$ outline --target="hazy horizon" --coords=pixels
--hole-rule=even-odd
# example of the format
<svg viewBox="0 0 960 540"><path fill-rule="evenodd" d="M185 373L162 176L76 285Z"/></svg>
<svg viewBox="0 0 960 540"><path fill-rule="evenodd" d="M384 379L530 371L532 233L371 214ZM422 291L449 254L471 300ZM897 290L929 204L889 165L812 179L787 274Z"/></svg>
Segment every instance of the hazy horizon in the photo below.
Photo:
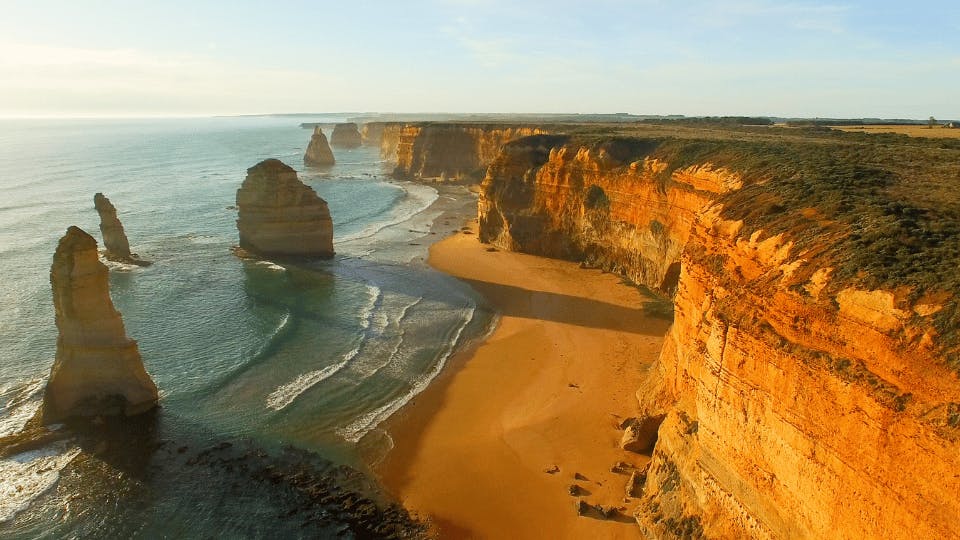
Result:
<svg viewBox="0 0 960 540"><path fill-rule="evenodd" d="M266 7L245 0L228 4L185 2L106 2L84 7L64 0L13 1L3 8L0 36L0 118L133 118L287 114L309 111L380 111L405 114L444 111L453 114L599 114L621 112L656 115L860 118L960 118L960 105L954 96L960 82L960 5L939 1L922 3L738 0L721 4L697 1L678 6L658 0L537 3L496 0L436 0L406 3L371 2L360 6L324 6L289 0Z"/></svg>

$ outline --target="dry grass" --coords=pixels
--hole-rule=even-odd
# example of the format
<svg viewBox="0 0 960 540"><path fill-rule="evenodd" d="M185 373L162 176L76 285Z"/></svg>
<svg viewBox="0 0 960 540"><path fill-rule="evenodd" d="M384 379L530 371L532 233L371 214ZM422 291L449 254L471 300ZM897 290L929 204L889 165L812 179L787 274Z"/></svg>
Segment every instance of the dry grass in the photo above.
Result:
<svg viewBox="0 0 960 540"><path fill-rule="evenodd" d="M866 125L862 126L832 126L830 128L846 132L874 133L891 133L902 134L914 137L939 138L960 138L960 128L955 128L951 129L940 126L933 128L921 125Z"/></svg>

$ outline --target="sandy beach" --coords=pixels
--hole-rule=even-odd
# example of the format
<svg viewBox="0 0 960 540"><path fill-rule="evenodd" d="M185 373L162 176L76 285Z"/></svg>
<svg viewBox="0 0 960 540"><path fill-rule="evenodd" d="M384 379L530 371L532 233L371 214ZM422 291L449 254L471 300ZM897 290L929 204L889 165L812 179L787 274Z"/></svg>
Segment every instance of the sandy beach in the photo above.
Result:
<svg viewBox="0 0 960 540"><path fill-rule="evenodd" d="M470 233L458 233L431 246L429 264L472 284L502 316L496 329L486 341L456 356L441 376L423 394L388 421L386 427L395 440L395 447L377 469L386 486L412 511L431 520L442 538L636 538L640 534L631 517L634 502L625 499L624 490L629 473L610 470L619 461L642 466L648 458L620 450L618 422L636 412L635 392L644 369L657 357L669 322L647 314L644 305L656 301L611 274L581 268L574 263L488 249L477 241L475 222L471 221ZM580 486L581 496L587 503L624 507L622 514L609 520L578 516L569 489L572 484Z"/></svg>

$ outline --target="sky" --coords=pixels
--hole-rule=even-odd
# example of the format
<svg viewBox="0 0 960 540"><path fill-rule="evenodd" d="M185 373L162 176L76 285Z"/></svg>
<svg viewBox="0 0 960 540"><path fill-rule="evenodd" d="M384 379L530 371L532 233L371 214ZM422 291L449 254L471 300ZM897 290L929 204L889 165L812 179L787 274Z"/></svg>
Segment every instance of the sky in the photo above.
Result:
<svg viewBox="0 0 960 540"><path fill-rule="evenodd" d="M146 0L0 0L0 117L119 116L165 116L352 111L408 112L603 113L823 117L960 118L960 2L911 0L888 1L656 0L530 1L526 0L262 1Z"/></svg>

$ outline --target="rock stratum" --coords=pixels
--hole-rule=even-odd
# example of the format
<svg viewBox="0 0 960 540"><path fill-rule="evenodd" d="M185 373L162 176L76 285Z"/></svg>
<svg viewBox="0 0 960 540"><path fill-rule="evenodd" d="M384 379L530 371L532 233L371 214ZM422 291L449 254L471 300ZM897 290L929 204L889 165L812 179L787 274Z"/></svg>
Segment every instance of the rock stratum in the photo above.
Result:
<svg viewBox="0 0 960 540"><path fill-rule="evenodd" d="M108 269L98 258L96 240L78 227L70 227L59 242L52 264L50 275L58 334L56 356L45 391L42 409L43 423L54 423L73 417L87 417L105 415L136 415L152 409L158 401L157 387L145 370L136 342L127 336L121 316L114 307L109 294Z"/></svg>
<svg viewBox="0 0 960 540"><path fill-rule="evenodd" d="M151 263L142 259L138 255L131 253L129 242L122 224L117 216L117 210L108 198L101 193L96 193L94 197L94 204L100 218L100 228L104 243L105 250L104 254L107 259L112 261L148 267Z"/></svg>
<svg viewBox="0 0 960 540"><path fill-rule="evenodd" d="M485 169L499 153L505 143L521 137L544 133L543 128L532 126L514 126L495 124L415 123L411 124L389 123L381 129L381 158L396 161L395 177L410 179L458 180L481 180Z"/></svg>
<svg viewBox="0 0 960 540"><path fill-rule="evenodd" d="M637 491L633 510L643 533L650 538L960 538L960 382L958 378L956 276L952 261L958 248L960 212L956 204L938 202L938 195L960 171L960 148L854 137L837 141L820 134L783 136L783 141L745 131L723 140L690 136L663 138L536 136L508 143L491 165L482 186L479 209L480 239L506 249L586 261L674 295L675 318L664 348L637 395L642 418L661 420L645 482Z"/></svg>
<svg viewBox="0 0 960 540"><path fill-rule="evenodd" d="M304 163L309 166L331 166L335 164L335 158L325 135L319 126L315 126L314 130L304 156Z"/></svg>
<svg viewBox="0 0 960 540"><path fill-rule="evenodd" d="M355 148L362 145L362 136L356 123L337 123L332 133L330 142L332 146L344 148Z"/></svg>
<svg viewBox="0 0 960 540"><path fill-rule="evenodd" d="M244 250L258 255L269 256L315 258L329 258L334 255L333 242L333 226L327 203L310 188L300 181L295 170L277 159L267 159L248 169L246 178L237 192L239 246Z"/></svg>

